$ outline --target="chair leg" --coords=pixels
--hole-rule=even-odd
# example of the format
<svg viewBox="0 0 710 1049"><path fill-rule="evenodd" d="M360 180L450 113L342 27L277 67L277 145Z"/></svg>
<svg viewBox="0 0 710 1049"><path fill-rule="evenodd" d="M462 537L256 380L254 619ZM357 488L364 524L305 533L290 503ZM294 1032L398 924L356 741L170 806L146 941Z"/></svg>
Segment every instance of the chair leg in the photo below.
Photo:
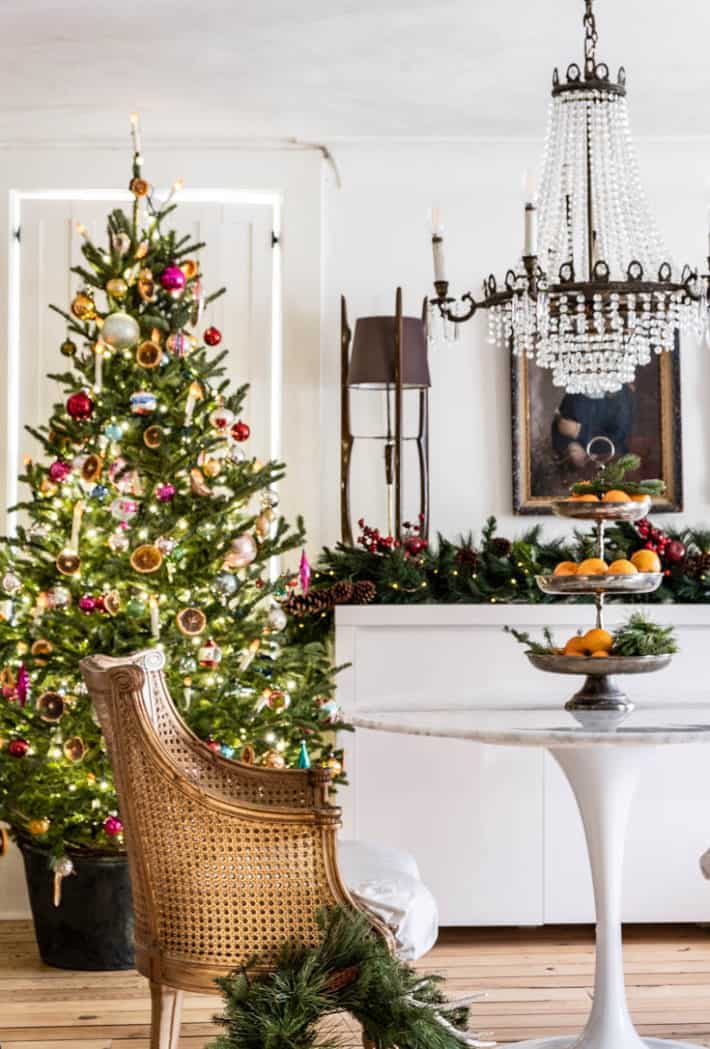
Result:
<svg viewBox="0 0 710 1049"><path fill-rule="evenodd" d="M179 1040L183 992L166 986L151 982L150 986L151 994L151 1032L150 1049L177 1049Z"/></svg>

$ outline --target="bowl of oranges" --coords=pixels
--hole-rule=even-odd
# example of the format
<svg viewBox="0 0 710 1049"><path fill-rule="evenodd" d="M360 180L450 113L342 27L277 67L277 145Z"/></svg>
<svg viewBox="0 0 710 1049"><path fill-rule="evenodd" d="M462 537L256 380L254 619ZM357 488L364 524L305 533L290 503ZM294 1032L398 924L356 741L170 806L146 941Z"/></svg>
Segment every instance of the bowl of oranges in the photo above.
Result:
<svg viewBox="0 0 710 1049"><path fill-rule="evenodd" d="M604 491L597 491L601 482L590 482L586 484L576 484L570 496L553 501L553 511L557 516L579 520L598 521L619 521L634 522L646 516L651 508L651 495L645 492L631 492L621 488L609 488Z"/></svg>
<svg viewBox="0 0 710 1049"><path fill-rule="evenodd" d="M661 560L653 550L641 549L632 554L630 558L620 558L608 563L601 557L588 558L579 562L563 561L557 564L552 574L539 575L535 578L539 587L544 593L555 595L610 593L640 594L654 592L660 585L663 578Z"/></svg>

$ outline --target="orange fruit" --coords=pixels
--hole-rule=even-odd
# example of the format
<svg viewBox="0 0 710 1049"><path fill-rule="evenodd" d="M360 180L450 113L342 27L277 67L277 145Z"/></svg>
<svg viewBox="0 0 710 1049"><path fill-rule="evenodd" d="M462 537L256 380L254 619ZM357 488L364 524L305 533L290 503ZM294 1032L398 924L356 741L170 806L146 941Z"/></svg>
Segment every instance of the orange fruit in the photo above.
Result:
<svg viewBox="0 0 710 1049"><path fill-rule="evenodd" d="M608 573L611 574L636 574L638 571L637 567L630 561L626 559L618 559L609 566Z"/></svg>
<svg viewBox="0 0 710 1049"><path fill-rule="evenodd" d="M592 628L584 636L582 640L586 649L592 654L602 651L608 653L611 649L613 645L613 636L607 631L600 628Z"/></svg>
<svg viewBox="0 0 710 1049"><path fill-rule="evenodd" d="M557 564L553 574L556 576L568 576L577 574L577 567L576 563L569 561L564 561Z"/></svg>
<svg viewBox="0 0 710 1049"><path fill-rule="evenodd" d="M627 493L619 489L613 489L604 493L603 498L603 502L628 502L629 500Z"/></svg>
<svg viewBox="0 0 710 1049"><path fill-rule="evenodd" d="M591 657L594 658L609 658L609 652L605 650L599 650L592 652Z"/></svg>
<svg viewBox="0 0 710 1049"><path fill-rule="evenodd" d="M589 653L587 647L583 638L578 635L575 635L568 640L565 645L563 651L563 655L581 656L585 656Z"/></svg>
<svg viewBox="0 0 710 1049"><path fill-rule="evenodd" d="M606 562L599 558L589 558L581 562L577 567L577 575L598 575L605 574L608 569Z"/></svg>
<svg viewBox="0 0 710 1049"><path fill-rule="evenodd" d="M599 501L597 495L593 493L586 493L582 494L572 494L571 499L575 501L590 502L595 502L595 503Z"/></svg>
<svg viewBox="0 0 710 1049"><path fill-rule="evenodd" d="M648 573L656 573L661 571L661 562L658 556L653 550L642 549L637 551L632 555L631 560L634 565L639 572Z"/></svg>
<svg viewBox="0 0 710 1049"><path fill-rule="evenodd" d="M650 498L648 495L640 493L634 494L628 497L633 501L640 502L644 502Z"/></svg>

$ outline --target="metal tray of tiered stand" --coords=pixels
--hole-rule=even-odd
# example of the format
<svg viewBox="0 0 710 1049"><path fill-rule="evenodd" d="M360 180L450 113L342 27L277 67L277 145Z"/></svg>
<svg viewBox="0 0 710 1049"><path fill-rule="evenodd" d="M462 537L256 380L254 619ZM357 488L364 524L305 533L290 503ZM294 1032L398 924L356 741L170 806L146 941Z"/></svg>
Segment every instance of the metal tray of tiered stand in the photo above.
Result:
<svg viewBox="0 0 710 1049"><path fill-rule="evenodd" d="M585 676L584 685L566 704L566 710L593 713L597 712L626 714L633 710L633 704L614 679L619 675L651 673L665 668L671 661L671 655L625 657L621 656L592 657L572 655L540 654L528 652L529 661L536 669L550 673ZM595 597L597 628L603 628L604 599L607 594L639 595L655 591L662 583L663 573L639 573L630 574L603 574L590 576L540 575L536 577L537 585L544 593L560 597L587 594ZM604 532L606 523L633 522L645 517L650 507L650 499L621 502L597 502L567 499L553 502L553 512L560 517L593 522L597 527L597 557L604 559Z"/></svg>

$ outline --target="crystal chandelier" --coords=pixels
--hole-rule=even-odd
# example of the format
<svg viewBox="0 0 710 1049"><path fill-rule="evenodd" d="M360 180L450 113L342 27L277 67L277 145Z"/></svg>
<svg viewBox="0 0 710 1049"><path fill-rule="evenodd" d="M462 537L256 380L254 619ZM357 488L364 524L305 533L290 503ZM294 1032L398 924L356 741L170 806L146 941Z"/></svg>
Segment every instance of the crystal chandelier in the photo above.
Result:
<svg viewBox="0 0 710 1049"><path fill-rule="evenodd" d="M431 306L445 321L457 325L471 318L479 308L487 308L491 340L511 347L515 355L525 355L551 371L554 385L597 398L632 381L637 367L649 363L654 353L673 350L683 334L708 334L707 281L687 266L678 275L668 258L645 199L630 132L624 68L613 81L607 64L596 60L597 31L591 0L585 0L585 58L583 68L572 62L562 79L555 69L537 204L531 199L525 209L525 252L516 269L508 271L501 287L492 275L483 283L483 298L477 302L470 292L458 299L450 298L444 273L442 229L434 217L432 233L436 294Z"/></svg>

